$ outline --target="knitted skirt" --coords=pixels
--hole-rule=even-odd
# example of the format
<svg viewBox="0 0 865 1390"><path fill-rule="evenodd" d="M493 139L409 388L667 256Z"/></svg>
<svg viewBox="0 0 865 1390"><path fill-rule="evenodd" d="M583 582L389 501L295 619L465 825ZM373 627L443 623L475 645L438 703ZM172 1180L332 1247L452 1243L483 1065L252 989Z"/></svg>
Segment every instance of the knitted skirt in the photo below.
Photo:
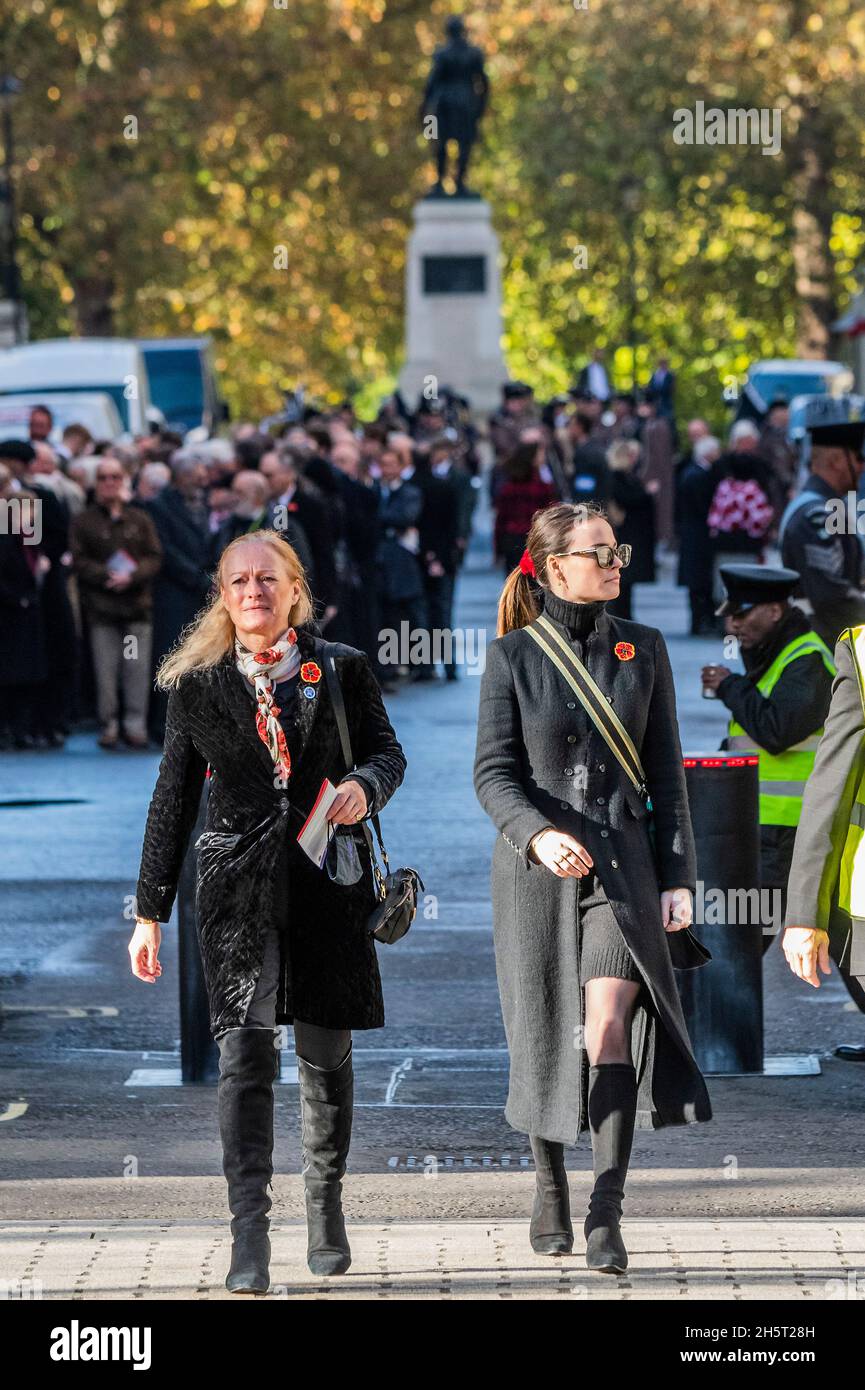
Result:
<svg viewBox="0 0 865 1390"><path fill-rule="evenodd" d="M578 909L580 920L580 975L581 985L594 978L611 977L641 983L643 978L626 943L611 906L596 873L592 871L578 883Z"/></svg>

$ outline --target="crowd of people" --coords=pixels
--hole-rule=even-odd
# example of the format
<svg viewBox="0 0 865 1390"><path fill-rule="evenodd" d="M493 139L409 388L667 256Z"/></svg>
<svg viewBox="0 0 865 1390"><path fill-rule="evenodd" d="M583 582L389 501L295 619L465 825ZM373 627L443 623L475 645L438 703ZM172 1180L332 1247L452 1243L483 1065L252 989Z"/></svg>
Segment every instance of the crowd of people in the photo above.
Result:
<svg viewBox="0 0 865 1390"><path fill-rule="evenodd" d="M495 557L509 570L520 559L534 511L555 501L597 501L604 505L620 542L632 544L632 561L622 573L620 596L607 606L620 617L630 617L634 584L654 582L657 541L678 549L677 582L688 589L691 635L711 635L724 631L714 612L725 597L719 569L731 560L759 562L776 538L783 511L796 485L797 456L787 437L789 412L786 401L772 401L765 422L737 419L724 443L701 418L687 421L681 448L675 412L675 376L662 356L647 385L638 392L612 390L601 353L597 351L570 391L539 407L529 386L520 382L506 383L500 408L491 416L489 432L496 458L491 477L491 496L495 511Z"/></svg>
<svg viewBox="0 0 865 1390"><path fill-rule="evenodd" d="M678 547L678 582L688 588L692 634L720 632L714 611L723 596L718 569L732 559L759 559L774 535L794 482L796 459L786 437L786 404L774 402L763 425L739 419L723 444L702 419L689 420L679 449L674 376L663 356L641 392L614 391L601 352L596 352L568 392L542 404L520 380L507 382L482 439L465 400L447 387L412 410L397 393L385 400L373 422L361 423L349 401L330 411L291 401L278 417L234 426L229 435L190 445L163 430L127 443L94 441L83 426L71 424L53 445L51 412L39 405L30 414L30 439L0 441L0 499L39 503L39 535L0 533L0 747L61 747L71 728L97 720L102 747L146 748L163 739L167 698L153 686L156 667L213 592L214 569L225 546L240 534L273 527L296 549L308 574L321 634L365 650L387 692L407 682L439 680L436 641L414 649L409 665L382 659L382 633L451 631L455 589L481 487L487 485L494 516L493 556L508 571L520 560L534 512L554 502L592 500L603 504L620 541L633 547L612 612L629 618L634 584L654 582L658 541ZM459 676L451 649L441 664L446 680Z"/></svg>
<svg viewBox="0 0 865 1390"><path fill-rule="evenodd" d="M101 747L147 748L164 737L167 698L152 683L157 665L213 593L213 574L223 549L239 534L274 528L296 549L307 573L321 635L365 650L385 691L404 682L439 680L435 643L413 649L410 663L398 665L379 656L385 631L451 629L455 586L468 544L479 487L477 440L463 401L452 394L409 411L398 396L384 403L375 422L360 424L348 402L334 411L289 411L267 429L240 423L229 436L191 445L162 431L127 444L94 441L83 427L71 426L53 447L51 412L37 406L30 416L30 440L0 440L0 502L31 505L39 527L4 527L0 536L0 740L5 749L60 747L73 727L97 719ZM456 663L447 659L442 672L449 681L459 677Z"/></svg>

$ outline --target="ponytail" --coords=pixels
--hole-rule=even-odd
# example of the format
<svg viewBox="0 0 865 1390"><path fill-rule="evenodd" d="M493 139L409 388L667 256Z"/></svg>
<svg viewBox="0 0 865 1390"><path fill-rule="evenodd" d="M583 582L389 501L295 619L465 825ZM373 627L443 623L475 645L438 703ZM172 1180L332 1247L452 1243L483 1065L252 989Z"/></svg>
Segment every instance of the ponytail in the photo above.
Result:
<svg viewBox="0 0 865 1390"><path fill-rule="evenodd" d="M498 605L497 637L500 637L511 631L525 626L539 616L541 610L538 604L532 579L517 565L507 577Z"/></svg>

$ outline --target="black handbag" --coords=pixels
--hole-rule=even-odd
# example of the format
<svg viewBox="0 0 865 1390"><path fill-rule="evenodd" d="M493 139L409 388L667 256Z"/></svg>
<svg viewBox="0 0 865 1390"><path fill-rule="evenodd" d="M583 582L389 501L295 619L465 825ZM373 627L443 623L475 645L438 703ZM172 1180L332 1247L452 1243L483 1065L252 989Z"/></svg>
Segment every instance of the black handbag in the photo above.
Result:
<svg viewBox="0 0 865 1390"><path fill-rule="evenodd" d="M636 747L604 695L574 651L568 646L549 619L542 615L524 628L562 675L622 767L642 803L652 811L646 783L646 776ZM673 968L680 970L696 969L712 960L711 953L688 927L666 933ZM654 826L650 818L649 833L654 847Z"/></svg>
<svg viewBox="0 0 865 1390"><path fill-rule="evenodd" d="M377 904L368 920L367 929L376 940L385 944L393 944L407 933L416 914L418 891L426 886L414 868L400 868L391 873L378 815L374 814L370 818L373 824L384 867L384 874L378 863L373 839L366 821L360 823L369 851L377 899ZM332 650L332 645L321 639L316 640L334 710L347 772L353 772L356 767L352 752L343 694Z"/></svg>

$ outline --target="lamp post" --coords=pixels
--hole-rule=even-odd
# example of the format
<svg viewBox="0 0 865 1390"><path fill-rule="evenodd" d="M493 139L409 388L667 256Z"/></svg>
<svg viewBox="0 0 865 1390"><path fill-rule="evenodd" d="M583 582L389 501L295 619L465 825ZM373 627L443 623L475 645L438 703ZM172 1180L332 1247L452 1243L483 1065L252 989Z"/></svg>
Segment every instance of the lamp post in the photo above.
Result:
<svg viewBox="0 0 865 1390"><path fill-rule="evenodd" d="M636 338L637 297L636 292L636 227L639 212L641 208L643 183L635 174L624 174L618 183L624 217L628 259L628 276L630 289L628 327L628 340L632 353L632 391L636 394L637 387Z"/></svg>
<svg viewBox="0 0 865 1390"><path fill-rule="evenodd" d="M2 115L3 164L0 185L0 300L5 301L3 306L6 325L0 318L0 335L5 327L13 345L26 339L19 270L17 262L17 221L13 179L14 145L12 108L15 98L21 90L22 83L13 74L5 74L0 77L0 107Z"/></svg>

